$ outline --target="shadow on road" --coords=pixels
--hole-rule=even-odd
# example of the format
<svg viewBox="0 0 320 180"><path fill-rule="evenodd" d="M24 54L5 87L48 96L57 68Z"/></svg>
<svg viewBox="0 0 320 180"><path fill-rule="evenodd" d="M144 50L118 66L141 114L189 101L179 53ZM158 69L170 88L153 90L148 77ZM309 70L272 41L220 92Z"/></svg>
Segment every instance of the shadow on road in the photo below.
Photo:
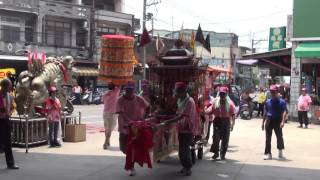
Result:
<svg viewBox="0 0 320 180"><path fill-rule="evenodd" d="M20 170L16 171L4 169L5 162L3 157L0 160L0 174L1 180L11 180L15 179L32 180L70 179L79 180L124 180L129 178L124 169L124 156L98 156L76 155L44 154L31 152L30 154L19 153L15 153L17 161L21 168ZM173 156L159 163L153 163L153 169L141 168L136 166L137 172L137 176L130 179L149 180L165 180L186 179L217 180L221 179L226 180L258 180L260 179L265 180L269 179L278 180L300 180L304 179L313 180L318 180L320 176L320 170L273 166L267 164L270 162L265 161L265 165L260 165L246 164L235 159L228 159L224 161L214 161L207 159L197 161L193 168L193 175L190 177L185 177L178 173L181 167L177 156Z"/></svg>

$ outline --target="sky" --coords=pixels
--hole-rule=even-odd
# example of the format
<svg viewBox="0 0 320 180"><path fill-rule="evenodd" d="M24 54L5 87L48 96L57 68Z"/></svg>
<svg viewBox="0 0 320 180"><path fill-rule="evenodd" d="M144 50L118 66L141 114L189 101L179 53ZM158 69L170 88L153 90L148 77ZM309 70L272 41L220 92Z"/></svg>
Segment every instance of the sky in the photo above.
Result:
<svg viewBox="0 0 320 180"><path fill-rule="evenodd" d="M154 14L154 25L155 29L180 30L182 26L185 28L197 29L198 25L200 24L203 30L219 32L231 32L237 34L239 37L239 45L244 46L251 47L251 40L266 40L269 36L269 28L272 27L287 26L287 15L292 14L293 0L162 0L158 5L148 7L147 12ZM136 18L142 19L143 0L125 0L124 8L126 13L134 14ZM255 45L255 46L259 52L267 51L268 43L263 41ZM151 22L147 22L147 29L151 31ZM161 0L147 0L150 3Z"/></svg>

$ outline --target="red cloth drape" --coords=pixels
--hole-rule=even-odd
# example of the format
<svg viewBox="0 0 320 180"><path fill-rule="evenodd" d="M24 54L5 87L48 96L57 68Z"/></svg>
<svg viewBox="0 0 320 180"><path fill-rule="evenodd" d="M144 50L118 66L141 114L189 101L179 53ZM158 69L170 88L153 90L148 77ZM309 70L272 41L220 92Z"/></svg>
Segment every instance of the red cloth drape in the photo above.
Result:
<svg viewBox="0 0 320 180"><path fill-rule="evenodd" d="M128 141L126 149L126 158L125 169L128 170L132 169L134 167L134 163L138 163L141 167L146 163L150 169L152 166L150 155L149 152L152 149L153 145L153 134L152 127L151 123L143 121L134 121L130 123L131 130L128 135Z"/></svg>

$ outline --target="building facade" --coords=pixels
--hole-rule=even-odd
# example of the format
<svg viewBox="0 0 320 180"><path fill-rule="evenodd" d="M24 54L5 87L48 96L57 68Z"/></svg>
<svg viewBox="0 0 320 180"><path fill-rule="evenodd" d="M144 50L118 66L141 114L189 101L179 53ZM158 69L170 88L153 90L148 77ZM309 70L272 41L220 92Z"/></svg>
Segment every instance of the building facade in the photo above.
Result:
<svg viewBox="0 0 320 180"><path fill-rule="evenodd" d="M305 87L312 98L313 102L313 106L311 110L311 114L312 119L317 119L314 117L315 111L319 110L320 100L319 102L320 92L320 26L318 22L318 17L320 16L320 12L318 11L318 7L320 7L320 2L317 0L302 1L300 0L294 0L294 6L292 19L289 15L288 19L290 19L288 27L293 30L289 32L289 39L292 43L291 73L291 90L290 113L292 117L297 117L297 114L295 110L295 105L300 94L302 87Z"/></svg>
<svg viewBox="0 0 320 180"><path fill-rule="evenodd" d="M77 64L86 72L91 71L91 73L82 73L79 69L76 74L81 78L81 76L89 76L92 80L96 79L101 47L100 39L103 34L118 34L133 35L134 30L139 28L139 20L135 19L133 15L123 13L124 7L123 0L27 0L1 0L0 9L0 59L1 63L0 68L11 67L16 68L18 73L26 69L26 61L15 61L15 56L25 56L29 52L42 52L49 56L64 56L69 55L73 56L76 61L82 61Z"/></svg>

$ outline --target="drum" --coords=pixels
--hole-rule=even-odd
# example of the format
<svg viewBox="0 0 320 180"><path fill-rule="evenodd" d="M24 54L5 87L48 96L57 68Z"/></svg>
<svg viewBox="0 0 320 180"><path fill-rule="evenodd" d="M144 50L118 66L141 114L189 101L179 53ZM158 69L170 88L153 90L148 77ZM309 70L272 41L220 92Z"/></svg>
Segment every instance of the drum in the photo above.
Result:
<svg viewBox="0 0 320 180"><path fill-rule="evenodd" d="M134 51L134 38L132 37L121 35L104 35L102 37L101 50L102 48L100 63L100 68L99 77L100 79L108 82L112 82L117 85L121 85L125 84L129 81L133 81L134 64L135 60Z"/></svg>

